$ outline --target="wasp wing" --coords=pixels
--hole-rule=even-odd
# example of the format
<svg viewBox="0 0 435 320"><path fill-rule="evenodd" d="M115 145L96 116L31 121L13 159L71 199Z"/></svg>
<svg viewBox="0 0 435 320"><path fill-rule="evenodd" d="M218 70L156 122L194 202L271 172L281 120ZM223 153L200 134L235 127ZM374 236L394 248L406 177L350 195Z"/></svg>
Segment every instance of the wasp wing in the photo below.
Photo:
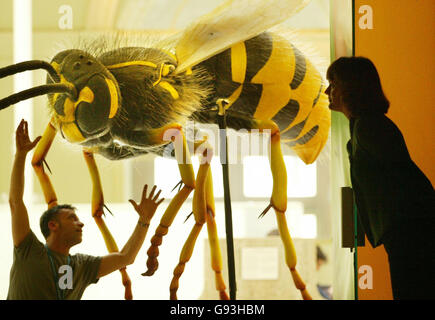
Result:
<svg viewBox="0 0 435 320"><path fill-rule="evenodd" d="M274 26L284 21L302 9L311 0L228 0L211 12L203 16L198 20L186 28L181 35L175 48L178 64L175 73L180 73L212 56L217 54L227 49L236 43L249 39Z"/></svg>

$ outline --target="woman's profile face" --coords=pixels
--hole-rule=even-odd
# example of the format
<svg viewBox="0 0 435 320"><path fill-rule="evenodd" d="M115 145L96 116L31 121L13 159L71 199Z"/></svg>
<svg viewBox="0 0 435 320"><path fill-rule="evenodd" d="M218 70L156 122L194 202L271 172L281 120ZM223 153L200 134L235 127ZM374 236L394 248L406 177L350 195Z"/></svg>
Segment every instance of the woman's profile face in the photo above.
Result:
<svg viewBox="0 0 435 320"><path fill-rule="evenodd" d="M329 102L329 109L334 111L343 112L344 114L344 107L342 93L342 89L339 84L338 81L332 79L328 79L329 83L329 85L325 92L328 96Z"/></svg>

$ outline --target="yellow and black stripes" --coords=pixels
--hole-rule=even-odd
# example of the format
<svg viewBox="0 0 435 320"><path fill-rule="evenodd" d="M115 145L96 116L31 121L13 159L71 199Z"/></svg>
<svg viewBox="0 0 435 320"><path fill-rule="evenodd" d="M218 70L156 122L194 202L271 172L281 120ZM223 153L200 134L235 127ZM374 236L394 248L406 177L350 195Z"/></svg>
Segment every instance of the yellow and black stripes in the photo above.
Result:
<svg viewBox="0 0 435 320"><path fill-rule="evenodd" d="M293 90L297 89L302 82L304 80L307 69L306 68L306 62L305 57L300 50L296 48L292 43L291 46L295 59L295 70L292 81L290 84L291 89Z"/></svg>
<svg viewBox="0 0 435 320"><path fill-rule="evenodd" d="M230 102L226 105L227 115L232 115L227 125L232 128L232 121L237 115L262 120L273 120L280 129L282 141L295 148L308 147L310 156L303 155L303 161L312 162L325 143L328 134L323 131L329 131L329 112L323 91L324 87L322 78L319 73L307 58L293 45L286 39L277 34L265 32L256 37L235 45L218 55L207 60L200 65L215 75L215 99L223 98Z"/></svg>
<svg viewBox="0 0 435 320"><path fill-rule="evenodd" d="M245 73L245 82L258 83L262 83L253 80L254 78L259 72L267 63L270 59L273 52L273 39L270 33L264 33L254 38L246 41L244 41L247 54L247 67Z"/></svg>

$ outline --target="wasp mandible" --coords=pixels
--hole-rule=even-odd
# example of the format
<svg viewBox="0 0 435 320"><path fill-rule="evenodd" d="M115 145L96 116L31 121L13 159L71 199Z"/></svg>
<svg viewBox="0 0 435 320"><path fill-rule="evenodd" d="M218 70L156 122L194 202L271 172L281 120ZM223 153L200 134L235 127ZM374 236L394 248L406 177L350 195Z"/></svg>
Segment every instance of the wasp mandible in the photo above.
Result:
<svg viewBox="0 0 435 320"><path fill-rule="evenodd" d="M44 159L58 131L68 142L80 144L93 182L92 214L103 236L109 252L118 251L116 243L102 219L104 202L102 188L94 154L99 154L111 160L118 160L150 153L161 155L168 145L181 141L181 148L175 148L174 155L178 162L182 186L169 204L151 241L145 275L152 275L158 267L157 257L162 240L184 201L194 190L193 207L195 224L182 250L170 287L170 299L177 299L178 281L192 254L196 238L206 222L209 234L212 262L216 283L221 299L228 299L222 273L222 262L216 228L211 172L209 162L213 151L210 145L199 153L201 164L195 177L183 127L188 120L210 124L217 124L217 104L225 111L227 126L232 129L267 130L271 133L270 163L273 179L273 187L270 204L263 213L274 207L287 263L294 282L305 300L311 298L303 281L296 270L296 253L288 230L285 214L287 203L287 176L280 143L288 144L306 164L314 162L326 142L330 126L330 117L322 77L311 62L282 33L265 31L284 21L307 4L305 0L279 1L246 0L236 1L228 0L211 12L203 16L176 36L154 42L150 45L122 46L120 41L102 40L99 44L60 52L50 62L28 61L0 69L0 78L20 72L42 68L48 72L46 84L10 96L0 101L0 110L22 100L47 94L52 117L35 151L32 162L49 207L57 205L57 197L43 166ZM127 299L132 297L130 280L124 268L122 273ZM207 141L195 141L193 152L197 152ZM164 138L168 131L172 131L170 140Z"/></svg>

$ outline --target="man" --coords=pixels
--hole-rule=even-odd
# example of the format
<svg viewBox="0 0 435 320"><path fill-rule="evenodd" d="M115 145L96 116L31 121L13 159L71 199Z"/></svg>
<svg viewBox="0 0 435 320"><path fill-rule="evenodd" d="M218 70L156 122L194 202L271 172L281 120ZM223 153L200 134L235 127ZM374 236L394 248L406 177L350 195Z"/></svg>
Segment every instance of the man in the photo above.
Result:
<svg viewBox="0 0 435 320"><path fill-rule="evenodd" d="M82 231L84 224L80 221L75 212L75 208L69 205L60 205L47 210L41 217L40 222L41 230L46 240L45 245L40 242L30 228L27 210L23 202L24 184L24 170L27 153L34 148L41 137L36 138L33 142L29 140L27 122L22 120L16 131L16 151L11 178L10 196L9 200L12 218L12 232L14 247L14 258L10 276L8 299L80 299L84 291L89 284L95 283L102 277L133 263L138 252L143 243L151 220L158 206L164 199L157 201L161 190L153 197L156 187L155 185L147 198L147 184L144 188L141 201L138 205L134 200L129 200L139 215L139 221L130 238L122 250L102 257L97 257L83 254L69 255L70 248L82 241Z"/></svg>

